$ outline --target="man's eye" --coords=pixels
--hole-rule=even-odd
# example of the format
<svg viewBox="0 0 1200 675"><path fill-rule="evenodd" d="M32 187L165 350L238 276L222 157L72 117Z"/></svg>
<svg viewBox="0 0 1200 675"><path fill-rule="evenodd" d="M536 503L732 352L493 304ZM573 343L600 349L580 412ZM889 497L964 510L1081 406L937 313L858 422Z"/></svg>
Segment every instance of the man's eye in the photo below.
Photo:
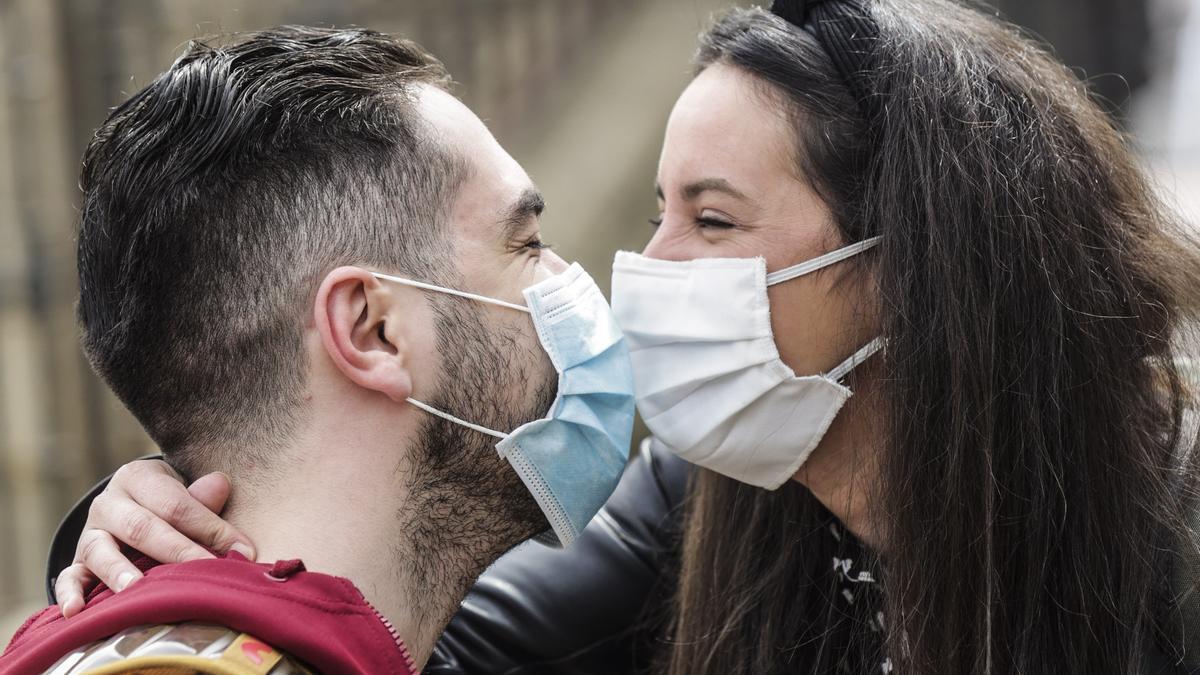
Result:
<svg viewBox="0 0 1200 675"><path fill-rule="evenodd" d="M552 245L544 242L538 234L524 240L518 239L513 239L509 245L509 251L514 254L525 253L532 254L536 254L544 250L552 249Z"/></svg>
<svg viewBox="0 0 1200 675"><path fill-rule="evenodd" d="M552 245L544 242L538 237L534 237L526 242L523 247L525 250L538 251L551 249Z"/></svg>
<svg viewBox="0 0 1200 675"><path fill-rule="evenodd" d="M663 221L663 217L661 215L657 217L649 219L648 222L651 226L656 228L662 225Z"/></svg>

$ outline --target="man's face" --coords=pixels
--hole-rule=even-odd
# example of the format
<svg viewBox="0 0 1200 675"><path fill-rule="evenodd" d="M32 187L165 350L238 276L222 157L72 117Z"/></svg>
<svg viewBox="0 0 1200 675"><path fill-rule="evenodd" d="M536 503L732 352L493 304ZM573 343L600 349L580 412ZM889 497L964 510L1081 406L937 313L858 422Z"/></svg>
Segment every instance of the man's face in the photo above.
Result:
<svg viewBox="0 0 1200 675"><path fill-rule="evenodd" d="M451 210L448 229L455 244L455 260L468 290L480 292L502 300L524 305L523 289L543 279L566 270L568 264L548 250L537 249L535 245L540 239L538 218L542 209L542 197L524 170L498 143L480 119L456 98L437 88L422 85L417 108L443 142L468 162L472 173L459 189Z"/></svg>
<svg viewBox="0 0 1200 675"><path fill-rule="evenodd" d="M524 170L503 150L478 117L451 95L432 87L423 87L417 108L443 142L467 161L471 169L451 205L447 226L449 249L446 286L523 305L522 290L567 268L566 262L541 245L538 219L543 201ZM452 296L427 294L437 325L438 392L427 402L458 417L505 433L545 415L556 397L557 375L540 343L528 314ZM514 471L496 453L494 438L434 417L427 418L421 435L424 475L417 477L425 494L445 489L489 503L492 514L485 521L489 527L511 526L515 537L525 538L545 527L544 517Z"/></svg>

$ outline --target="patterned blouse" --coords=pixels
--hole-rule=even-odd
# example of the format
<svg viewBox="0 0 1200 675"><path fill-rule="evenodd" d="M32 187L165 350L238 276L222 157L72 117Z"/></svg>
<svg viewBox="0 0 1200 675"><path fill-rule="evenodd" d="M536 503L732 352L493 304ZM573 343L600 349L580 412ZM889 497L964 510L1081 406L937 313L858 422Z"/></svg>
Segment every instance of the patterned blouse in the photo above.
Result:
<svg viewBox="0 0 1200 675"><path fill-rule="evenodd" d="M883 594L876 576L866 562L869 558L866 548L838 522L830 522L829 531L835 542L836 553L832 560L832 569L837 578L837 596L833 601L842 605L834 609L840 617L860 624L865 622L873 639L864 640L856 639L849 641L838 662L838 671L846 673L880 673L885 675L894 672L891 659L883 655L885 617L883 610ZM863 631L857 630L853 631L857 638L863 637Z"/></svg>

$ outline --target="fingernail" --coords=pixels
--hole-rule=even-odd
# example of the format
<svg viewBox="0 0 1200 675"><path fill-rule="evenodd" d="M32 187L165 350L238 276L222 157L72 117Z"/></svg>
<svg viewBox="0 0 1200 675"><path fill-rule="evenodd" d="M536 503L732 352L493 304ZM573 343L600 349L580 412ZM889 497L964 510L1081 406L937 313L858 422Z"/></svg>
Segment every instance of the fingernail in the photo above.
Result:
<svg viewBox="0 0 1200 675"><path fill-rule="evenodd" d="M60 605L65 620L68 619L77 614L81 604L81 600L76 596L72 596Z"/></svg>
<svg viewBox="0 0 1200 675"><path fill-rule="evenodd" d="M115 590L117 592L121 592L134 580L135 576L132 572L124 572L117 578Z"/></svg>
<svg viewBox="0 0 1200 675"><path fill-rule="evenodd" d="M239 553L248 560L253 561L255 557L253 549L248 545L242 542L235 542L230 548L230 550Z"/></svg>

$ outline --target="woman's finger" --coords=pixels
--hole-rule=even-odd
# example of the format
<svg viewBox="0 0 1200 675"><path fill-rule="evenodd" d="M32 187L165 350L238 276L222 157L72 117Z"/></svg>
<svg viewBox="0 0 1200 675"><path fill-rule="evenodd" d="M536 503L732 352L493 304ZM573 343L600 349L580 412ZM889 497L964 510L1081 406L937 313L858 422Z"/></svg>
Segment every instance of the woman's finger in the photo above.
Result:
<svg viewBox="0 0 1200 675"><path fill-rule="evenodd" d="M247 537L214 512L223 507L229 493L229 479L222 473L213 473L202 477L186 489L176 483L171 489L155 490L144 490L145 494L132 495L142 506L163 520L173 528L193 541L219 553L235 550L250 559L254 560L254 548ZM182 562L176 559L163 562Z"/></svg>
<svg viewBox="0 0 1200 675"><path fill-rule="evenodd" d="M162 462L137 462L129 464L127 473L118 472L110 486L93 504L87 525L109 531L118 539L162 563L174 563L210 557L203 547L222 553L232 549L253 560L256 552L249 538L215 514L213 510L223 508L230 490L228 477L220 473L207 474L196 481L191 488L185 488L174 471ZM187 548L174 536L168 541L146 541L130 526L141 525L145 534L152 530L159 535L163 529L130 513L138 513L132 506L143 508L197 545ZM180 557L159 557L166 551L177 550Z"/></svg>
<svg viewBox="0 0 1200 675"><path fill-rule="evenodd" d="M86 534L91 531L100 531L161 563L177 563L214 557L211 553L151 510L134 501L132 496L106 492L95 499L90 509ZM76 562L83 562L106 583L115 581L115 577L107 577L104 570L85 551L85 544L89 543L82 536L77 551ZM176 483L176 490L183 495L181 499L194 503L196 509L214 518L215 516L190 496L182 486ZM107 546L100 545L101 553L108 555ZM164 508L160 502L159 508Z"/></svg>
<svg viewBox="0 0 1200 675"><path fill-rule="evenodd" d="M141 572L121 551L118 543L109 533L102 530L89 529L84 531L80 539L75 567L80 564L115 592L120 592L142 576Z"/></svg>
<svg viewBox="0 0 1200 675"><path fill-rule="evenodd" d="M200 477L187 487L187 491L197 500L203 504L208 510L218 514L222 511L231 491L231 482L228 476L222 472L213 472Z"/></svg>
<svg viewBox="0 0 1200 675"><path fill-rule="evenodd" d="M208 536L197 532L198 541L206 542L209 547L219 552L235 550L250 560L256 560L256 550L249 538L222 519L213 520L204 515L200 528L217 528ZM227 475L221 472L214 472L200 477L187 488L188 492L214 514L219 514L227 501L232 489L231 481Z"/></svg>
<svg viewBox="0 0 1200 675"><path fill-rule="evenodd" d="M60 610L65 618L70 618L79 612L85 604L86 593L96 583L97 578L89 572L85 565L76 563L63 570L55 580L55 596L59 602Z"/></svg>

